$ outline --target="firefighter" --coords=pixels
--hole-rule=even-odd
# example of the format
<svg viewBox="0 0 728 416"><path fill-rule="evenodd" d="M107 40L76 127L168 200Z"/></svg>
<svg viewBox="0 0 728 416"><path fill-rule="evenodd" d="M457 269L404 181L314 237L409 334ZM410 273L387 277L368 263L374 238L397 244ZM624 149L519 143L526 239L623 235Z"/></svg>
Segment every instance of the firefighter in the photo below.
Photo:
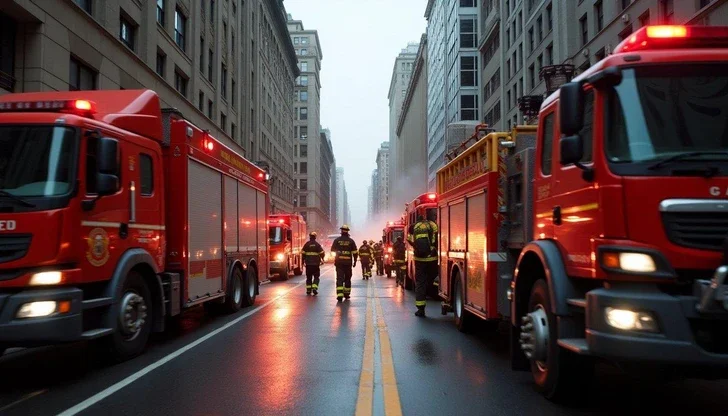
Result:
<svg viewBox="0 0 728 416"><path fill-rule="evenodd" d="M433 283L438 274L437 241L438 228L436 223L430 218L426 219L418 214L418 221L409 227L408 243L412 246L414 252L415 270L415 291L416 299L415 304L417 308L415 315L419 317L425 317L426 298L427 290L430 283Z"/></svg>
<svg viewBox="0 0 728 416"><path fill-rule="evenodd" d="M311 239L302 247L302 256L303 254L306 270L306 294L310 295L312 292L315 297L318 293L318 287L320 280L320 266L325 256L325 252L322 246L316 241L317 233L312 231L309 235Z"/></svg>
<svg viewBox="0 0 728 416"><path fill-rule="evenodd" d="M362 266L363 280L368 280L371 276L371 263L373 255L372 247L370 246L368 241L364 240L362 244L359 248L359 254Z"/></svg>
<svg viewBox="0 0 728 416"><path fill-rule="evenodd" d="M374 256L376 264L376 272L378 276L383 276L383 258L384 250L383 245L381 239L379 242L374 244L373 247Z"/></svg>
<svg viewBox="0 0 728 416"><path fill-rule="evenodd" d="M398 236L396 240L393 244L393 267L395 268L396 280L396 284L404 287L406 275L406 246L403 240L402 236Z"/></svg>
<svg viewBox="0 0 728 416"><path fill-rule="evenodd" d="M341 236L335 239L331 247L331 252L335 254L335 263L337 278L337 284L336 288L337 296L337 302L341 302L344 298L349 299L351 291L352 268L356 266L358 255L357 247L355 242L349 235L350 230L348 225L342 225L340 228L341 232Z"/></svg>

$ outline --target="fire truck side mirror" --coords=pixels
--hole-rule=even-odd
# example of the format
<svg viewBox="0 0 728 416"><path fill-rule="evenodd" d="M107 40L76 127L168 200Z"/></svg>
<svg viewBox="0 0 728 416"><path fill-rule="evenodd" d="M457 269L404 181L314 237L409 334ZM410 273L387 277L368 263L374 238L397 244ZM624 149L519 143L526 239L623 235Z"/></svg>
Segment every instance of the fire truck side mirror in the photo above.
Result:
<svg viewBox="0 0 728 416"><path fill-rule="evenodd" d="M566 165L574 164L580 162L583 156L583 139L578 135L574 135L560 138L560 164L565 166Z"/></svg>
<svg viewBox="0 0 728 416"><path fill-rule="evenodd" d="M106 137L102 137L98 139L97 162L97 192L99 196L111 195L117 192L119 188L119 149L118 140Z"/></svg>
<svg viewBox="0 0 728 416"><path fill-rule="evenodd" d="M286 235L286 237L288 241L292 241L292 230L287 230Z"/></svg>
<svg viewBox="0 0 728 416"><path fill-rule="evenodd" d="M561 133L565 136L572 136L577 135L583 126L584 116L584 94L583 87L581 82L570 82L560 86L559 103L559 112Z"/></svg>

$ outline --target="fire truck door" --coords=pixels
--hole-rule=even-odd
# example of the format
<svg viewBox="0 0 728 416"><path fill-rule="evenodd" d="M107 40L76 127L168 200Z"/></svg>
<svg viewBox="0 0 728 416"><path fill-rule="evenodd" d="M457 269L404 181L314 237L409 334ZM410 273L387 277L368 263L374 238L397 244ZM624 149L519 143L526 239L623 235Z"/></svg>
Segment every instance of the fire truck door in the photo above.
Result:
<svg viewBox="0 0 728 416"><path fill-rule="evenodd" d="M598 192L594 181L588 181L583 178L584 171L572 164L564 166L557 162L554 168L554 183L553 196L560 209L561 218L559 222L554 222L555 235L561 246L564 254L568 274L590 277L592 272L591 247L590 238L597 234L597 215L599 211ZM582 164L589 167L593 165L593 139L592 128L594 121L594 91L590 89L585 93L584 108L584 125L579 134L583 141L584 154L581 160ZM559 155L560 146L556 146L554 155ZM555 136L560 138L560 133Z"/></svg>

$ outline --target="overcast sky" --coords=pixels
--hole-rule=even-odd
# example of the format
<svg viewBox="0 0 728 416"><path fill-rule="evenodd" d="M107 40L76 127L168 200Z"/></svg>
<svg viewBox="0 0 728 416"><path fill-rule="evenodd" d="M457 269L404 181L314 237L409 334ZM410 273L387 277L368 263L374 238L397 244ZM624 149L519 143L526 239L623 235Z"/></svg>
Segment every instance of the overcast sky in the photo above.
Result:
<svg viewBox="0 0 728 416"><path fill-rule="evenodd" d="M345 169L345 178L352 215L352 226L361 225L364 221L367 211L367 189L371 179L371 172L376 166L376 153L381 143L388 140L389 123L388 92L395 58L410 41L418 42L426 27L424 16L427 0L285 0L284 4L288 13L296 20L301 20L307 30L318 30L323 56L321 77L322 81L321 124L330 129L337 166Z"/></svg>

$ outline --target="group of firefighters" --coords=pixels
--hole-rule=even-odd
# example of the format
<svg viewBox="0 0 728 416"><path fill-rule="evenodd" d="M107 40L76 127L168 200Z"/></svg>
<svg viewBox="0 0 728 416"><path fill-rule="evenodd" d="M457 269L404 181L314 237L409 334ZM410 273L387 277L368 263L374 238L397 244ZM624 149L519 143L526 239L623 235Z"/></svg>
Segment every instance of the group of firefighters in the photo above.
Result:
<svg viewBox="0 0 728 416"><path fill-rule="evenodd" d="M350 229L348 225L340 226L341 236L335 239L331 247L331 252L335 253L336 281L336 293L337 303L350 298L351 292L351 279L358 260L361 262L363 279L368 280L372 275L372 268L375 263L377 275L384 275L383 261L384 249L382 241L364 240L361 246L357 247L356 242L349 236ZM438 228L434 218L426 218L418 215L418 221L409 228L407 242L412 247L415 266L415 296L416 316L421 317L425 316L427 286L437 283L438 270L437 243ZM306 269L306 294L317 295L320 281L320 267L325 256L324 248L316 241L317 233L311 232L309 241L302 248ZM397 282L404 287L406 270L406 247L402 237L398 237L392 248L393 261Z"/></svg>

